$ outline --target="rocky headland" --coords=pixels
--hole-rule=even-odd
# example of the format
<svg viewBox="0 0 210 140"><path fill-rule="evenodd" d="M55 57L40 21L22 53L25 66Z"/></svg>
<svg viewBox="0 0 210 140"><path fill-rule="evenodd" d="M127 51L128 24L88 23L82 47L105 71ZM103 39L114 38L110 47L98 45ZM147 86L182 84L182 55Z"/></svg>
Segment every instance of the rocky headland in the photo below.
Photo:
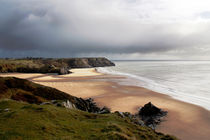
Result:
<svg viewBox="0 0 210 140"><path fill-rule="evenodd" d="M62 75L64 74L68 74L70 69L73 68L87 68L100 67L111 66L115 66L115 64L106 58L102 57L97 57L99 58L30 58L14 59L8 58L10 59L0 59L0 73L16 72L23 73L57 73Z"/></svg>

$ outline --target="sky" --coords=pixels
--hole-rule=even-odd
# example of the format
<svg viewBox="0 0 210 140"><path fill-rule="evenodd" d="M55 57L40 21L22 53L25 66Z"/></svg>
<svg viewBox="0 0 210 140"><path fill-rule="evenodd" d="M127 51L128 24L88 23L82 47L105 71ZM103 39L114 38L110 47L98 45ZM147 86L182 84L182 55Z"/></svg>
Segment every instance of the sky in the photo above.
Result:
<svg viewBox="0 0 210 140"><path fill-rule="evenodd" d="M0 57L25 57L29 56L36 57L93 57L104 56L113 59L150 59L160 60L164 59L175 60L210 60L210 0L0 0Z"/></svg>

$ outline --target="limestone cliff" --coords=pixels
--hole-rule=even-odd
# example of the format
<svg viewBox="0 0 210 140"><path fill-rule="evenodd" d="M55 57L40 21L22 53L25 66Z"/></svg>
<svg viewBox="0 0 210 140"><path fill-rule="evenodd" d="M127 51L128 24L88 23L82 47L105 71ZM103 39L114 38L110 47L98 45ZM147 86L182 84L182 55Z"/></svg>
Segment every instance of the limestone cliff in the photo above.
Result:
<svg viewBox="0 0 210 140"><path fill-rule="evenodd" d="M98 57L100 58L34 58L14 59L0 59L0 72L3 73L12 72L31 73L55 73L66 74L68 73L68 69L73 68L85 68L98 67L115 66L115 64L109 60L103 57Z"/></svg>

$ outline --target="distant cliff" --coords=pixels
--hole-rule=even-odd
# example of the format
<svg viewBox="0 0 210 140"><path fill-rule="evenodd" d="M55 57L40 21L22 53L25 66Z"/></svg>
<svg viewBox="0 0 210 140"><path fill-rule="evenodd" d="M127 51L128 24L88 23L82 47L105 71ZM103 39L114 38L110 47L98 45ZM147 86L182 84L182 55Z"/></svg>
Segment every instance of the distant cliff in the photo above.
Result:
<svg viewBox="0 0 210 140"><path fill-rule="evenodd" d="M115 64L106 58L102 57L97 57L99 58L34 58L14 59L0 59L0 72L3 73L12 72L31 73L55 73L66 74L68 73L68 69L73 68L85 68L98 67L115 66Z"/></svg>
<svg viewBox="0 0 210 140"><path fill-rule="evenodd" d="M80 58L64 59L64 60L68 65L69 67L74 68L85 68L98 67L113 66L115 66L115 64L109 60L103 57L101 58Z"/></svg>

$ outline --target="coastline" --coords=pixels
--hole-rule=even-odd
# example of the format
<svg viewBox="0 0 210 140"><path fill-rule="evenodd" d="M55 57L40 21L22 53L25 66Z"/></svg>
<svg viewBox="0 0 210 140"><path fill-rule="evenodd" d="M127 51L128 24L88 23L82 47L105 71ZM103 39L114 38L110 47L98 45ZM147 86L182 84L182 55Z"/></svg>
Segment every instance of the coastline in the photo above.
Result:
<svg viewBox="0 0 210 140"><path fill-rule="evenodd" d="M157 132L158 131L174 135L181 139L185 140L189 139L194 140L200 139L204 140L209 138L210 135L208 131L210 130L210 111L198 106L180 101L172 98L164 94L158 93L141 87L133 86L127 86L118 84L114 79L125 78L121 76L110 75L104 74L99 73L92 69L83 69L83 71L77 70L72 74L66 75L61 75L31 74L22 74L18 73L14 74L1 74L0 76L13 76L28 79L34 82L44 85L56 88L60 90L75 96L79 97L88 98L90 97L94 99L99 106L105 106L109 107L113 111L119 111L135 113L138 111L138 108L151 101L155 105L167 111L168 111L168 115L164 119L165 121L160 124L157 128Z"/></svg>

